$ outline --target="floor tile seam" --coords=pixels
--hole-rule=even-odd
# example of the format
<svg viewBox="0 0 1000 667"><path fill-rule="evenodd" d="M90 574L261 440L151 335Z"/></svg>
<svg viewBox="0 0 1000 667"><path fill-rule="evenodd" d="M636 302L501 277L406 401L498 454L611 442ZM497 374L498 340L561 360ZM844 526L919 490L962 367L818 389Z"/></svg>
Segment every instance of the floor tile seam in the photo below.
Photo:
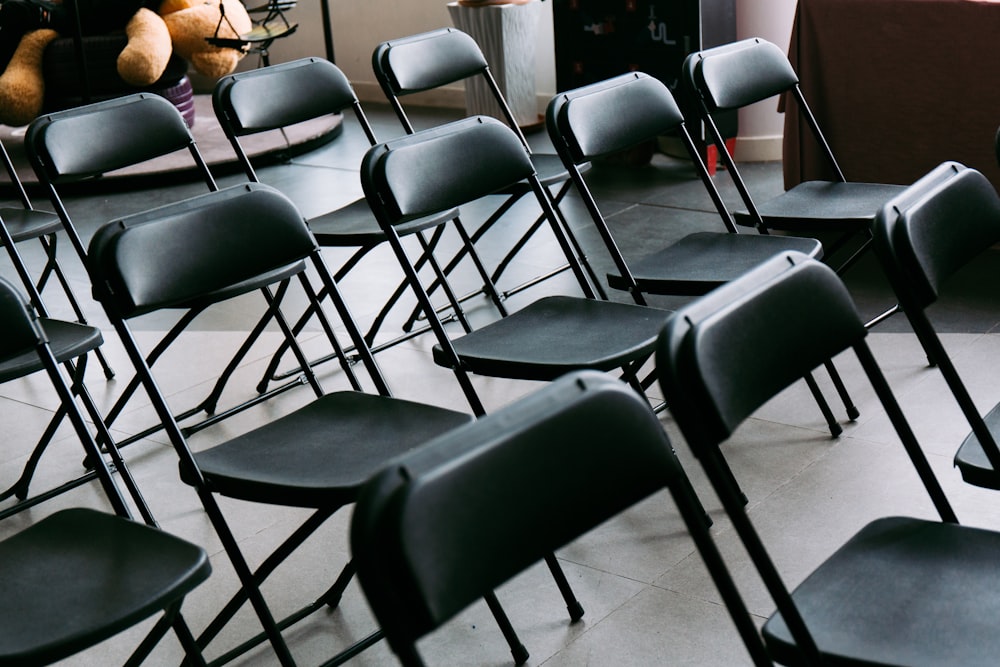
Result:
<svg viewBox="0 0 1000 667"><path fill-rule="evenodd" d="M559 657L561 653L568 650L572 646L588 634L603 624L638 597L654 586L651 584L646 584L618 605L610 609L600 618L595 622L588 624L586 614L583 619L584 625L582 630L575 634L569 642L562 646L554 653L540 663L538 665L545 665L551 660Z"/></svg>
<svg viewBox="0 0 1000 667"><path fill-rule="evenodd" d="M561 553L557 553L557 559L562 562L568 564L587 570L591 572L614 577L621 580L635 583L645 586L649 586L653 585L655 581L659 579L676 566L676 563L669 565L662 571L652 576L650 580L643 579L613 571L609 569L573 559ZM677 562L683 562L692 555L697 555L697 549L692 539L689 545L689 551ZM688 536L687 528L678 518L678 523L677 530ZM713 531L713 538L717 535Z"/></svg>
<svg viewBox="0 0 1000 667"><path fill-rule="evenodd" d="M710 604L725 610L726 606L723 601L711 597L696 595L690 592L667 586L661 585L653 582L649 587L683 597L687 600L701 603ZM747 613L760 624L764 623L769 617L756 613L748 608ZM708 589L712 592L718 592L714 584Z"/></svg>

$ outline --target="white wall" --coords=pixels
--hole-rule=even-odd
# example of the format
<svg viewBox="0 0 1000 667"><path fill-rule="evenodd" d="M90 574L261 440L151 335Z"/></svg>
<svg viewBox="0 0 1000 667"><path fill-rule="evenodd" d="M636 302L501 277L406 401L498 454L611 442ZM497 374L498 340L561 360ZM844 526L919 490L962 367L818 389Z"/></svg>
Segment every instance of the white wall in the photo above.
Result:
<svg viewBox="0 0 1000 667"><path fill-rule="evenodd" d="M363 101L383 99L371 69L370 59L373 48L383 40L451 25L445 0L328 0L332 19L336 61L352 82ZM776 103L768 101L740 113L740 138L736 149L741 160L780 159L782 119L776 110ZM787 49L796 0L737 0L738 37L761 36ZM319 1L299 2L290 16L301 25L297 35L274 44L271 55L273 63L306 56L323 54L323 36ZM540 25L536 65L536 83L540 113L556 89L552 29L551 2L543 1L544 8ZM456 89L425 96L424 103L460 106L465 104L463 89ZM243 67L256 65L246 61Z"/></svg>
<svg viewBox="0 0 1000 667"><path fill-rule="evenodd" d="M768 100L740 111L739 120L739 135L736 149L737 159L745 161L780 160L783 129L783 116L777 112L777 101ZM763 37L787 51L797 0L737 0L737 34L739 38Z"/></svg>

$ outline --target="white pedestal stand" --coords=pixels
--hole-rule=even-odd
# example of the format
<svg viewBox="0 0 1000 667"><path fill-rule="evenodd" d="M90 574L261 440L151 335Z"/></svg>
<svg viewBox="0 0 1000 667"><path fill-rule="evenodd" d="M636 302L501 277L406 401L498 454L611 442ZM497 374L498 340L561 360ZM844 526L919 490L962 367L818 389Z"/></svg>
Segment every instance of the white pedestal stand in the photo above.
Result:
<svg viewBox="0 0 1000 667"><path fill-rule="evenodd" d="M536 126L541 122L537 107L535 81L535 55L541 7L539 0L533 0L524 4L503 4L479 6L464 6L454 2L447 5L452 21L457 28L469 34L480 46L519 126L526 128ZM499 107L483 81L476 79L466 82L466 104L468 114L488 115L504 120Z"/></svg>

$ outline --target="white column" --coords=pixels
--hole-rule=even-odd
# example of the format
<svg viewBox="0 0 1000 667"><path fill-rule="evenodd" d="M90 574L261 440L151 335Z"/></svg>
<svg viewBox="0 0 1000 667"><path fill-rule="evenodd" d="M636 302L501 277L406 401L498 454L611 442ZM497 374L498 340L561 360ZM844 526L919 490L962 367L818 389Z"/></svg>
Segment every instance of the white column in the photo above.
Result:
<svg viewBox="0 0 1000 667"><path fill-rule="evenodd" d="M453 1L447 5L454 25L471 36L480 46L519 126L524 127L535 125L540 121L537 109L535 77L536 73L536 47L541 7L539 0L532 0L522 4L500 4L476 6L465 6ZM466 82L467 113L488 115L503 119L499 107L483 81L477 79Z"/></svg>

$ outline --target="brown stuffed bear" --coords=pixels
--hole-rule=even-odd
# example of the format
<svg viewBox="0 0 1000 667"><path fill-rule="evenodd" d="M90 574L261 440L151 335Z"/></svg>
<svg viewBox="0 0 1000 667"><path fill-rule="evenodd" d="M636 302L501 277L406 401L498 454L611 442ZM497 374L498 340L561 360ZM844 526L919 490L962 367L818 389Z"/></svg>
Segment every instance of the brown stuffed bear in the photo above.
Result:
<svg viewBox="0 0 1000 667"><path fill-rule="evenodd" d="M151 85L162 76L173 51L188 61L196 71L210 77L220 77L233 71L243 54L236 49L223 49L208 44L204 39L215 34L218 25L220 36L236 37L236 31L249 31L252 26L249 16L239 0L208 0L204 2L189 0L167 0L159 7L161 15L142 5L142 0L79 0L82 35L104 34L124 29L128 42L116 61L118 74L126 83L138 87ZM69 20L61 6L40 0L3 0L0 8L0 123L16 127L29 123L41 112L44 99L44 81L42 73L42 57L47 44L61 35L71 35ZM225 2L226 21L219 25L220 2Z"/></svg>

